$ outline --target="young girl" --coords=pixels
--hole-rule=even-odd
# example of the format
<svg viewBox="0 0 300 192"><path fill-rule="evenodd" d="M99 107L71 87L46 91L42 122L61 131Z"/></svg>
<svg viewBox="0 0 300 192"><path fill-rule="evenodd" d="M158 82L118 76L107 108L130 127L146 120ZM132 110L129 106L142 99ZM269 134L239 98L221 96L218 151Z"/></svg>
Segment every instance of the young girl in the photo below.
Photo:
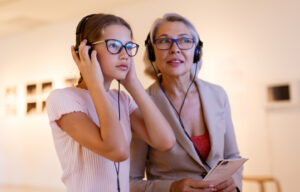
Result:
<svg viewBox="0 0 300 192"><path fill-rule="evenodd" d="M69 192L105 192L114 191L129 192L129 149L131 138L131 130L150 145L155 148L162 151L171 149L175 142L175 137L169 125L143 88L136 75L132 57L136 55L139 46L132 42L132 31L128 23L121 18L113 15L101 14L95 14L84 17L78 25L76 35L76 46L71 48L73 58L81 73L82 78L77 86L54 90L47 99L47 109L55 145L63 171L62 180ZM113 79L119 80L134 99L133 100L123 92L119 92L108 90Z"/></svg>

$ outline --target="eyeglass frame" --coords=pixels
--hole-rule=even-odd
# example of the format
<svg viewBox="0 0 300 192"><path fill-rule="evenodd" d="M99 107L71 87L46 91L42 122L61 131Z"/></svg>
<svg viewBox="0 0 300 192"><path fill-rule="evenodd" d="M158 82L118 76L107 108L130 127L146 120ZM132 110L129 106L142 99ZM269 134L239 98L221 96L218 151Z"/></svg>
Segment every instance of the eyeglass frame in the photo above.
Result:
<svg viewBox="0 0 300 192"><path fill-rule="evenodd" d="M94 45L105 42L107 51L112 54L114 55L118 54L123 50L121 49L125 48L125 50L128 56L132 57L136 56L136 55L138 52L139 45L138 44L131 41L129 41L124 44L119 40L115 39L108 39L104 40L96 41L90 44ZM108 47L107 42L109 41L112 40L120 42L122 46L121 47L118 52L114 53L111 52ZM136 45L136 49L137 49L135 54L133 55L131 55L129 54L127 49L126 46L128 43L132 43L132 44Z"/></svg>
<svg viewBox="0 0 300 192"><path fill-rule="evenodd" d="M170 38L162 38L154 39L153 42L158 50L168 50L172 47L174 42L176 43L177 47L181 50L188 50L193 48L193 46L191 46L191 48L183 49L179 46L178 41L180 39L188 39L193 41L193 45L195 44L195 39L193 38L181 37L176 39ZM165 49L161 49L157 47L157 43L156 45L157 40L161 40L163 39L167 39L172 41L169 47L170 48Z"/></svg>

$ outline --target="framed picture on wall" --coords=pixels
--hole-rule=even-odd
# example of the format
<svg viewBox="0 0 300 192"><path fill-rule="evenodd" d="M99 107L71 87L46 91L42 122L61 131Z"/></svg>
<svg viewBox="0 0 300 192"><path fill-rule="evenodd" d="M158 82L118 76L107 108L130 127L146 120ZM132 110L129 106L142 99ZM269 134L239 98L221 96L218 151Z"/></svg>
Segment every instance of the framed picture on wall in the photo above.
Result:
<svg viewBox="0 0 300 192"><path fill-rule="evenodd" d="M282 108L299 106L300 104L300 82L297 80L287 80L283 81L277 81L269 83L266 86L266 105L267 109L275 109Z"/></svg>
<svg viewBox="0 0 300 192"><path fill-rule="evenodd" d="M52 89L52 82L50 81L46 81L48 82L43 82L41 86L41 92L42 94L46 94L50 92Z"/></svg>
<svg viewBox="0 0 300 192"><path fill-rule="evenodd" d="M37 84L28 84L26 87L26 92L27 96L35 96L37 93Z"/></svg>
<svg viewBox="0 0 300 192"><path fill-rule="evenodd" d="M15 116L17 113L17 91L16 86L14 86L6 88L5 93L5 112L7 115L11 115Z"/></svg>
<svg viewBox="0 0 300 192"><path fill-rule="evenodd" d="M15 99L16 95L16 87L14 86L12 87L10 87L6 88L5 95L6 99L8 97L14 97Z"/></svg>
<svg viewBox="0 0 300 192"><path fill-rule="evenodd" d="M37 103L35 102L28 102L26 106L26 114L28 115L32 114L36 114L37 112Z"/></svg>
<svg viewBox="0 0 300 192"><path fill-rule="evenodd" d="M41 112L44 113L46 112L46 101L44 101L46 100L42 101L42 107Z"/></svg>

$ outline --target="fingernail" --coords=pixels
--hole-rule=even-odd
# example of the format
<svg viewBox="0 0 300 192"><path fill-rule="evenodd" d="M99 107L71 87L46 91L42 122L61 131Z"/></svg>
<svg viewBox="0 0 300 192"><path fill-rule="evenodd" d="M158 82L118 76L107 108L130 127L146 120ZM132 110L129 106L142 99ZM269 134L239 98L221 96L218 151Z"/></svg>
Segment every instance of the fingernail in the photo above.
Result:
<svg viewBox="0 0 300 192"><path fill-rule="evenodd" d="M212 185L209 185L210 190L212 191L216 191L216 190L215 186L211 184Z"/></svg>

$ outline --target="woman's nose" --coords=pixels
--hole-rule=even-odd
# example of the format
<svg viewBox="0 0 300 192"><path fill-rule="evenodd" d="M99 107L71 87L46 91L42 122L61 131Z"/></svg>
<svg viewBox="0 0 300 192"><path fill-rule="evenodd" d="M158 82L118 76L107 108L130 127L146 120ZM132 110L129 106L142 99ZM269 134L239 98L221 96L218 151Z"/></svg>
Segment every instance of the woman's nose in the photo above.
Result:
<svg viewBox="0 0 300 192"><path fill-rule="evenodd" d="M178 46L177 42L175 42L173 41L171 45L170 50L171 53L175 53L176 51L176 53L180 52L180 50Z"/></svg>

